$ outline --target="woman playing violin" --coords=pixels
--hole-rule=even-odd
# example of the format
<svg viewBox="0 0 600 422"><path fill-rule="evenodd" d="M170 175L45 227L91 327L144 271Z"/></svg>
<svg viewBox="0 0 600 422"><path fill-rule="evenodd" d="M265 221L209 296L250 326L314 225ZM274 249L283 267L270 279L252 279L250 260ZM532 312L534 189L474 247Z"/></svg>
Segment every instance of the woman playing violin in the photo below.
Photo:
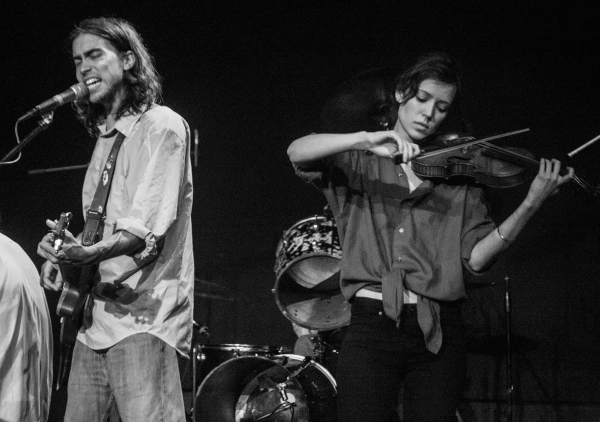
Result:
<svg viewBox="0 0 600 422"><path fill-rule="evenodd" d="M541 205L558 187L572 179L572 169L560 176L560 161L542 159L537 173L524 200L512 214L497 227L490 217L482 186L475 184L461 184L418 178L409 164L445 120L461 88L454 62L444 54L434 53L420 57L398 77L395 87L395 98L398 103L398 118L393 130L344 134L312 134L295 140L288 148L288 154L299 176L316 185L323 191L334 214L342 245L341 290L352 306L352 317L342 346L337 368L339 421L388 421L397 419L399 383L404 382L402 409L404 421L454 421L466 369L466 355L460 303L466 296L462 270L478 275L485 271L519 234Z"/></svg>

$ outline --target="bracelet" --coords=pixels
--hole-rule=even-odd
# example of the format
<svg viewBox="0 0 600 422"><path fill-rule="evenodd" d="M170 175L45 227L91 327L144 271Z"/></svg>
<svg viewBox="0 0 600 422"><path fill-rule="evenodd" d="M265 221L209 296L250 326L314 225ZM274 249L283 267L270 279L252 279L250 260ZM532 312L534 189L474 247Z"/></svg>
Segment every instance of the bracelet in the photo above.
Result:
<svg viewBox="0 0 600 422"><path fill-rule="evenodd" d="M508 244L510 244L513 242L511 241L510 241L502 235L499 229L499 227L497 227L497 232L499 236L502 240Z"/></svg>

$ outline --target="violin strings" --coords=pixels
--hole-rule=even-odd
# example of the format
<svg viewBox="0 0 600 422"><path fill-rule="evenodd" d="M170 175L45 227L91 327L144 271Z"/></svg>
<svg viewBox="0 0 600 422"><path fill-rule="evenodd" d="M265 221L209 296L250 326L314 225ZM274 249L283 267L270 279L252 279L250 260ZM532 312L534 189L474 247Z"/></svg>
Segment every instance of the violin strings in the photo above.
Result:
<svg viewBox="0 0 600 422"><path fill-rule="evenodd" d="M483 142L482 145L491 150L505 155L505 156L521 160L529 164L534 164L539 165L539 161L530 158L521 154L497 146L493 144L487 142Z"/></svg>
<svg viewBox="0 0 600 422"><path fill-rule="evenodd" d="M439 149L432 151L423 151L420 158L425 158L431 156L437 155L457 149L463 148L471 145L482 144L488 141L505 137L529 131L529 128L523 129L492 136L482 139L478 140L474 139L470 141L461 144L455 145L448 147Z"/></svg>
<svg viewBox="0 0 600 422"><path fill-rule="evenodd" d="M491 150L511 156L515 158L519 158L532 164L539 164L539 161L535 160L512 151L506 150L500 147L495 146L495 145L485 142L481 144ZM592 186L586 181L574 174L572 180L581 187L588 192L591 193L593 190Z"/></svg>

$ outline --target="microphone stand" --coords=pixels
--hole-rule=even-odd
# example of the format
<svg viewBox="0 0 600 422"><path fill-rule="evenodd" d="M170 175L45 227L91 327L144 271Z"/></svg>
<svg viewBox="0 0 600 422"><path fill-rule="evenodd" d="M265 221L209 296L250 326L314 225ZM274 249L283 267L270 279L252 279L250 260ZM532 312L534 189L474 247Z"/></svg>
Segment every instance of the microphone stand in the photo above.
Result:
<svg viewBox="0 0 600 422"><path fill-rule="evenodd" d="M48 127L52 123L53 119L53 112L43 115L41 120L38 122L36 127L19 143L7 154L3 157L0 163L1 164L5 163L16 154L20 152L30 141L42 131ZM18 119L17 124L23 119Z"/></svg>
<svg viewBox="0 0 600 422"><path fill-rule="evenodd" d="M514 391L512 379L512 362L511 329L511 308L510 301L509 278L507 275L505 278L505 303L506 323L507 335L506 333L507 345L507 405L506 422L513 422L513 391Z"/></svg>

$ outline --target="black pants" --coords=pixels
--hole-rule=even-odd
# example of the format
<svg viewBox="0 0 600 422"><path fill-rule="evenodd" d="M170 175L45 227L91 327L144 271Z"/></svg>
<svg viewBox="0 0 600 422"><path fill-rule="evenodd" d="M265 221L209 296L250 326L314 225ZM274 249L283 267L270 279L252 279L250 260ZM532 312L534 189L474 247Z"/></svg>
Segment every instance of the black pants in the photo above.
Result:
<svg viewBox="0 0 600 422"><path fill-rule="evenodd" d="M385 422L398 420L398 402L400 385L404 380L404 393L402 399L402 421L407 422L435 422L456 421L455 412L461 397L461 392L466 371L466 357L463 326L459 304L441 304L441 316L443 340L441 349L437 355L432 353L426 348L422 332L418 324L415 306L404 306L401 325L396 328L396 323L384 314L382 301L357 297L353 303L351 321L342 345L336 373L338 385L338 422Z"/></svg>

